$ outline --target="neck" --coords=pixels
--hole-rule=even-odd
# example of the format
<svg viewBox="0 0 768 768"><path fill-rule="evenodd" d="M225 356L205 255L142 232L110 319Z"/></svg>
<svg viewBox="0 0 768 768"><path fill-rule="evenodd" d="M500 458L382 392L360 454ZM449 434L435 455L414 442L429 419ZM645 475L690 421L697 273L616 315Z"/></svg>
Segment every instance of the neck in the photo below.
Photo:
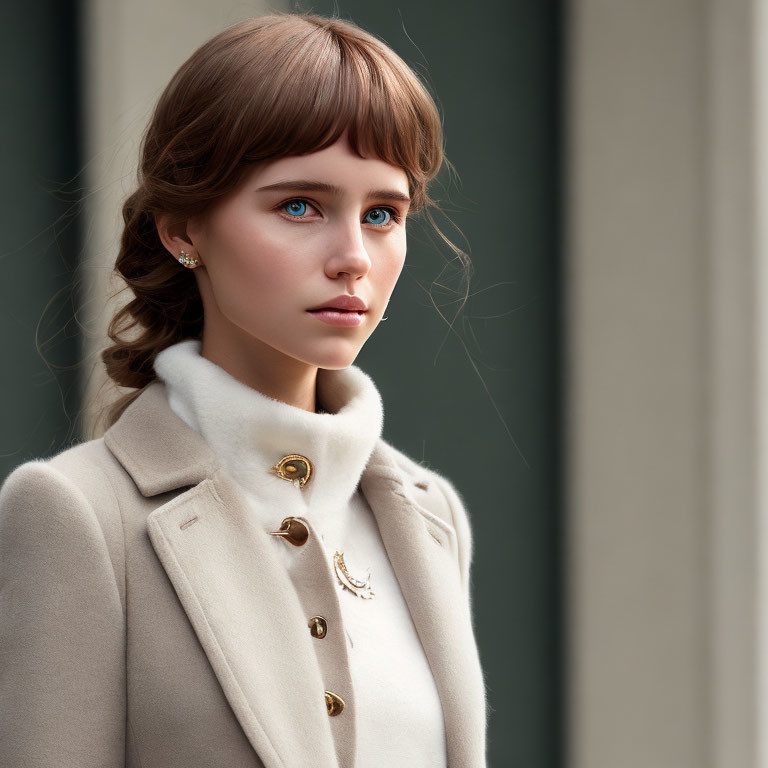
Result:
<svg viewBox="0 0 768 768"><path fill-rule="evenodd" d="M201 355L247 386L271 398L310 412L319 411L316 393L318 367L288 356L259 340L249 336L246 340L230 336L223 337L204 331L202 340Z"/></svg>

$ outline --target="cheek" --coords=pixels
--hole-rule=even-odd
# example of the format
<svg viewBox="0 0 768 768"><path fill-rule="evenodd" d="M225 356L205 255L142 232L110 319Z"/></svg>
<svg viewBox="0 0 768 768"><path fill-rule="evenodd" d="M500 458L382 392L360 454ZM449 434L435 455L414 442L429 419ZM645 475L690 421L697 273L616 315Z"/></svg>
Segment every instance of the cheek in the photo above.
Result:
<svg viewBox="0 0 768 768"><path fill-rule="evenodd" d="M286 243L284 234L279 233L267 223L251 224L235 221L228 227L226 221L222 221L215 239L209 240L209 246L214 250L209 272L218 303L223 307L228 306L233 309L247 307L250 313L258 312L259 308L284 303L300 277L296 272L300 263L295 250Z"/></svg>
<svg viewBox="0 0 768 768"><path fill-rule="evenodd" d="M372 266L372 278L378 287L391 293L395 286L404 267L407 247L405 234L400 238L394 239L388 245L387 252L380 258L374 260Z"/></svg>

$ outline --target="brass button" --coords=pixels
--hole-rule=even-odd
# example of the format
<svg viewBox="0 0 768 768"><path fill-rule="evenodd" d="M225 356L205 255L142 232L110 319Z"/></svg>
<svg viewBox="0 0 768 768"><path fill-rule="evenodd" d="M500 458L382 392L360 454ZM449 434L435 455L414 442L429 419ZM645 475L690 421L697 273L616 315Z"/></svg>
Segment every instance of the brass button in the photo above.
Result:
<svg viewBox="0 0 768 768"><path fill-rule="evenodd" d="M305 544L309 535L308 527L296 517L288 517L283 520L279 529L275 531L270 531L269 535L282 536L290 543L295 546L301 546Z"/></svg>
<svg viewBox="0 0 768 768"><path fill-rule="evenodd" d="M332 717L340 714L344 707L344 702L338 695L326 690L325 693L325 697L328 715Z"/></svg>
<svg viewBox="0 0 768 768"><path fill-rule="evenodd" d="M321 639L325 637L327 633L327 622L325 618L321 616L315 616L310 619L308 624L312 636L316 638Z"/></svg>
<svg viewBox="0 0 768 768"><path fill-rule="evenodd" d="M305 456L298 454L289 454L281 459L269 470L283 479L290 481L302 489L310 479L312 474L313 468L311 461Z"/></svg>

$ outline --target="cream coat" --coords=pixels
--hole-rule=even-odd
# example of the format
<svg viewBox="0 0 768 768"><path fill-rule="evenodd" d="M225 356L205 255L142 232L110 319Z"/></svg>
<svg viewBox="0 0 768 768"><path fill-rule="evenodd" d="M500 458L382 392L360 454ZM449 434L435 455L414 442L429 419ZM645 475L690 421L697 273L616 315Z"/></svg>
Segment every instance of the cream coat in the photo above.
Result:
<svg viewBox="0 0 768 768"><path fill-rule="evenodd" d="M255 524L241 491L221 469L207 444L169 408L163 383L152 383L101 438L78 445L47 461L29 462L13 472L0 491L0 765L17 768L354 768L356 713L347 662L347 652L338 605L328 598L333 577L311 525L299 575L292 581L272 546L274 539ZM449 768L485 767L486 702L484 681L473 630L470 591L471 534L466 509L451 482L379 439L361 478L361 489L372 510L435 678L445 717ZM311 636L306 621L316 612L328 618L329 632L322 641ZM327 715L323 690L339 693L346 703L337 717ZM275 509L275 529L283 518Z"/></svg>

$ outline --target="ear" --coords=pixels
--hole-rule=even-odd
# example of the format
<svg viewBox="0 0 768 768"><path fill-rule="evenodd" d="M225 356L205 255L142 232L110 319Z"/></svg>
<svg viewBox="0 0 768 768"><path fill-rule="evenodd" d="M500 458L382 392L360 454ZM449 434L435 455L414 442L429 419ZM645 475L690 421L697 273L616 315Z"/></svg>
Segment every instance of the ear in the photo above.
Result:
<svg viewBox="0 0 768 768"><path fill-rule="evenodd" d="M174 219L169 213L162 212L154 214L155 225L160 239L166 249L177 261L182 250L189 256L199 260L200 256L190 238L187 231L187 222Z"/></svg>

